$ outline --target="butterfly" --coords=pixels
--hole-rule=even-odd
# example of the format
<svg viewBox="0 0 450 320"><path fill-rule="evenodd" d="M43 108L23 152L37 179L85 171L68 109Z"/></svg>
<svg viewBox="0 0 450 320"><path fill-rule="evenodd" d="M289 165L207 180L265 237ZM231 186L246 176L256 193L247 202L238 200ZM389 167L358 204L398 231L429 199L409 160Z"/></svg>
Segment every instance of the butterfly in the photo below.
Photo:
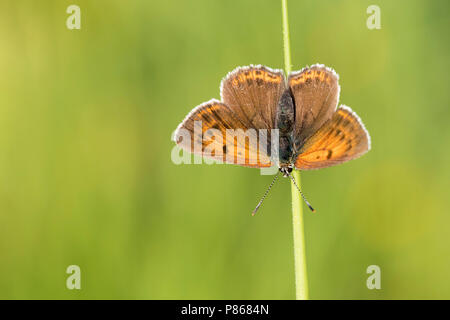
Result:
<svg viewBox="0 0 450 320"><path fill-rule="evenodd" d="M290 177L297 186L291 173L294 168L300 170L309 170L330 167L359 157L371 149L370 137L361 120L350 108L344 105L338 106L340 89L338 74L332 69L320 64L316 64L288 74L287 79L282 70L276 70L260 65L253 65L237 68L227 74L220 86L221 100L212 99L194 108L179 125L174 134L174 140L183 150L209 158L247 167L260 168L277 166L284 177ZM277 174L253 213L257 210L278 176ZM297 187L310 209L314 210Z"/></svg>

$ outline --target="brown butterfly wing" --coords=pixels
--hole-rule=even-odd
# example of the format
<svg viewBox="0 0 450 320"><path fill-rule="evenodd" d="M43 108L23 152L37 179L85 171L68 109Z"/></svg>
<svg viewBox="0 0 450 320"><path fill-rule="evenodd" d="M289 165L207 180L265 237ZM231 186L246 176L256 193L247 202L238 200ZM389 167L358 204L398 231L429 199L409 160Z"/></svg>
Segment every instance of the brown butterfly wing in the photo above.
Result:
<svg viewBox="0 0 450 320"><path fill-rule="evenodd" d="M294 135L295 139L294 144L294 148L298 150L308 138L314 134L320 127L332 117L336 109L339 97L340 88L338 82L338 76L333 70L322 65L313 65L298 72L290 73L288 80L288 84L294 97L295 107L295 122Z"/></svg>
<svg viewBox="0 0 450 320"><path fill-rule="evenodd" d="M370 136L358 116L349 107L341 106L334 114L331 119L322 126L314 135L309 138L303 146L295 162L295 168L302 170L308 170L328 167L342 163L359 157L370 150Z"/></svg>
<svg viewBox="0 0 450 320"><path fill-rule="evenodd" d="M263 148L259 148L260 143L258 139L257 131L251 128L245 123L225 104L219 101L213 99L193 109L175 131L174 140L182 149L195 154L221 162L259 168L271 166L270 157L267 153L266 143ZM228 130L233 129L233 136Z"/></svg>
<svg viewBox="0 0 450 320"><path fill-rule="evenodd" d="M270 129L274 129L278 101L285 88L284 72L261 66L252 66L240 67L232 71L222 80L221 87L222 102L216 100L212 100L199 106L192 111L180 125L175 134L175 140L179 146L188 151L209 158L221 157L223 162L252 167L270 167L272 164L270 160L270 144L271 140ZM213 130L218 130L223 137L220 142L207 136ZM202 121L202 134L194 131L194 121ZM191 133L191 139L183 138L183 134L186 130ZM232 136L226 134L227 129L242 129L235 131ZM266 136L262 133L257 130L266 129ZM201 145L201 148L195 148L194 141L197 141L197 146ZM266 144L260 143L265 140ZM219 155L222 149L223 154Z"/></svg>
<svg viewBox="0 0 450 320"><path fill-rule="evenodd" d="M240 67L229 73L223 80L221 84L221 94L222 100L248 128L261 129L274 129L278 102L285 88L285 82L284 73L280 70L275 70L262 66L251 66L245 67Z"/></svg>

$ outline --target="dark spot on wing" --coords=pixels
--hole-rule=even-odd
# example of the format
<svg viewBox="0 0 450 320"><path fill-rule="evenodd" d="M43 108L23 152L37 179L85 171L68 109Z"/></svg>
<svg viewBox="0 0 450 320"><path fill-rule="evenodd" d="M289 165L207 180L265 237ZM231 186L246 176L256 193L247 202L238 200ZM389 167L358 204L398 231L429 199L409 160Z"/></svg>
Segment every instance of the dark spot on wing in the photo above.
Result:
<svg viewBox="0 0 450 320"><path fill-rule="evenodd" d="M331 149L328 149L327 159L330 159L333 153Z"/></svg>

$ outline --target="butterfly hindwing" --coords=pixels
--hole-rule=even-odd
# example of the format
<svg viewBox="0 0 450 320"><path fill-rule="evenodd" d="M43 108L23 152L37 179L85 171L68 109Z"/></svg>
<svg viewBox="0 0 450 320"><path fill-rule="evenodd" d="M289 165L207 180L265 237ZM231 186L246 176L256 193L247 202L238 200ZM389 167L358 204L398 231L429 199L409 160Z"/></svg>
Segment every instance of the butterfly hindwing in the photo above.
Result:
<svg viewBox="0 0 450 320"><path fill-rule="evenodd" d="M295 106L295 117L296 121L294 129L294 147L297 149L327 121L332 117L336 109L339 97L340 88L338 82L338 76L333 70L322 65L313 65L313 66L305 68L300 71L291 73L288 79L288 85L294 98Z"/></svg>
<svg viewBox="0 0 450 320"><path fill-rule="evenodd" d="M267 143L262 143L262 147L259 148L260 141L258 139L257 131L252 128L248 128L246 124L237 117L235 113L231 111L227 105L219 101L213 99L193 109L179 126L175 133L174 140L182 149L195 154L221 162L236 164L248 167L271 167L270 157L267 152Z"/></svg>
<svg viewBox="0 0 450 320"><path fill-rule="evenodd" d="M339 164L359 157L365 153L370 149L370 136L358 116L349 107L341 106L333 115L331 119L324 124L317 132L310 137L302 147L295 161L295 168L302 170L306 170L323 168Z"/></svg>

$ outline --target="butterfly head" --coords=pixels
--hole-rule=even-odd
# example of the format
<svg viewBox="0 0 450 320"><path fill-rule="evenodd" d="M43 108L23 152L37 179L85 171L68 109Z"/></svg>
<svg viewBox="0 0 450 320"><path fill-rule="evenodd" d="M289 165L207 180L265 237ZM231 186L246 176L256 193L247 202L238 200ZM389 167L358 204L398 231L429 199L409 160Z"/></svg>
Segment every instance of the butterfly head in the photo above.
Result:
<svg viewBox="0 0 450 320"><path fill-rule="evenodd" d="M283 175L283 177L289 177L289 174L292 172L293 168L291 167L280 167L279 170Z"/></svg>

